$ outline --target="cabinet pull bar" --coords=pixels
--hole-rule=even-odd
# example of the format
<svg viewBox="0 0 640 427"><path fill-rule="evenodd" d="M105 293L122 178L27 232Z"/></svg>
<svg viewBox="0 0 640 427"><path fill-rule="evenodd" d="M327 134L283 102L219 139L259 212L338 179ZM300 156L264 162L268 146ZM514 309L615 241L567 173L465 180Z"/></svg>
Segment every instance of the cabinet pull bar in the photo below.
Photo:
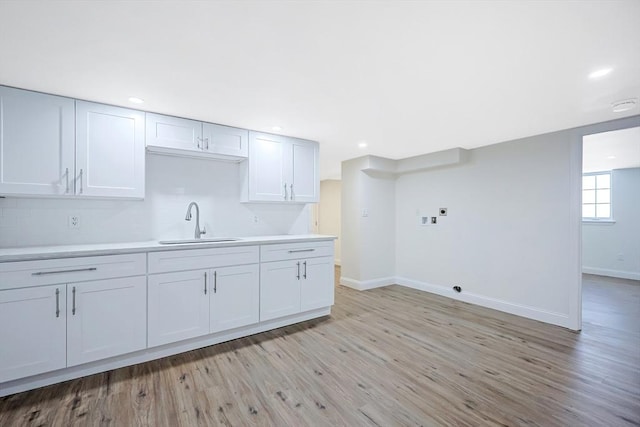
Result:
<svg viewBox="0 0 640 427"><path fill-rule="evenodd" d="M314 248L310 248L308 249L290 250L287 252L291 253L308 252L316 251L315 250Z"/></svg>
<svg viewBox="0 0 640 427"><path fill-rule="evenodd" d="M293 186L293 184L290 184L290 200L295 200L295 196Z"/></svg>
<svg viewBox="0 0 640 427"><path fill-rule="evenodd" d="M72 315L75 315L76 313L76 289L75 285L72 289Z"/></svg>
<svg viewBox="0 0 640 427"><path fill-rule="evenodd" d="M60 313L59 302L59 295L60 293L59 288L56 288L56 293L55 291L56 297L56 318L59 318Z"/></svg>
<svg viewBox="0 0 640 427"><path fill-rule="evenodd" d="M206 296L207 292L207 274L205 271L204 276L204 293Z"/></svg>
<svg viewBox="0 0 640 427"><path fill-rule="evenodd" d="M208 137L203 140L205 140L206 148L204 149L209 150L209 139Z"/></svg>
<svg viewBox="0 0 640 427"><path fill-rule="evenodd" d="M81 272L92 271L96 271L98 267L89 267L91 268L72 269L64 270L52 271L36 272L32 273L32 276L38 276L49 275L66 273Z"/></svg>
<svg viewBox="0 0 640 427"><path fill-rule="evenodd" d="M284 200L287 200L288 196L287 190L287 186L285 182L283 186L284 188Z"/></svg>
<svg viewBox="0 0 640 427"><path fill-rule="evenodd" d="M200 149L201 149L201 145L200 143L202 139L203 138L197 137L196 138L197 144L197 148Z"/></svg>
<svg viewBox="0 0 640 427"><path fill-rule="evenodd" d="M66 168L65 172L66 184L66 188L65 193L68 194L70 189L69 186L69 168Z"/></svg>
<svg viewBox="0 0 640 427"><path fill-rule="evenodd" d="M304 270L303 277L305 280L307 277L307 261L305 261L303 262L304 266Z"/></svg>
<svg viewBox="0 0 640 427"><path fill-rule="evenodd" d="M217 293L217 271L214 271L214 294Z"/></svg>
<svg viewBox="0 0 640 427"><path fill-rule="evenodd" d="M80 181L80 187L79 194L83 194L83 169L80 169L79 177Z"/></svg>
<svg viewBox="0 0 640 427"><path fill-rule="evenodd" d="M296 276L299 281L300 279L300 262L297 262L297 276Z"/></svg>

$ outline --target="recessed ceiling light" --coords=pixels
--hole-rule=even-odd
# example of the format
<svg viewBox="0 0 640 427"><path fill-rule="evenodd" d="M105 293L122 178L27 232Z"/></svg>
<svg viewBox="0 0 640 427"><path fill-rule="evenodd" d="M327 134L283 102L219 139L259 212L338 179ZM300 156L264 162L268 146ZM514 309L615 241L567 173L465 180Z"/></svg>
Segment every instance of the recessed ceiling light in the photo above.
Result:
<svg viewBox="0 0 640 427"><path fill-rule="evenodd" d="M130 103L140 104L144 103L144 100L140 98L136 97L129 97L128 99Z"/></svg>
<svg viewBox="0 0 640 427"><path fill-rule="evenodd" d="M358 143L358 147L362 149L367 147L368 145L367 143L363 141Z"/></svg>
<svg viewBox="0 0 640 427"><path fill-rule="evenodd" d="M282 127L278 126L273 126L272 129L274 131L279 132L277 131L282 131Z"/></svg>
<svg viewBox="0 0 640 427"><path fill-rule="evenodd" d="M616 159L616 156L614 155L609 155L611 156L607 156L607 159Z"/></svg>
<svg viewBox="0 0 640 427"><path fill-rule="evenodd" d="M615 102L612 104L612 108L613 112L622 112L630 110L636 107L638 101L637 98L630 98L632 99L628 99Z"/></svg>
<svg viewBox="0 0 640 427"><path fill-rule="evenodd" d="M604 68L595 71L589 74L589 78L592 79L596 79L604 76L610 73L613 69L611 68Z"/></svg>

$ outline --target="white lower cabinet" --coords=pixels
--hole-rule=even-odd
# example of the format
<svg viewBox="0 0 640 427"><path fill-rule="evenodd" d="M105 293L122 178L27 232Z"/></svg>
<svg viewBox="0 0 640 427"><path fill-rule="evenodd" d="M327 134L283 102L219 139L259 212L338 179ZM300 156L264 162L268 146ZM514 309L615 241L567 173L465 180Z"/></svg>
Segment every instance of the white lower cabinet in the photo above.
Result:
<svg viewBox="0 0 640 427"><path fill-rule="evenodd" d="M176 272L152 275L148 279L148 347L170 343L207 334L209 330L209 297L208 293L209 281L209 270L191 270L193 271Z"/></svg>
<svg viewBox="0 0 640 427"><path fill-rule="evenodd" d="M334 261L333 257L320 257L318 258L311 258L303 261L303 279L301 282L301 311L305 311L330 306L334 304Z"/></svg>
<svg viewBox="0 0 640 427"><path fill-rule="evenodd" d="M260 293L260 320L263 321L294 314L300 312L300 260L288 260L286 261L281 261L262 263L260 269L261 278Z"/></svg>
<svg viewBox="0 0 640 427"><path fill-rule="evenodd" d="M0 383L66 367L66 284L39 287L7 290L0 291Z"/></svg>
<svg viewBox="0 0 640 427"><path fill-rule="evenodd" d="M219 268L212 271L214 281L210 297L210 332L212 333L249 325L259 322L260 287L259 278L259 268L257 264Z"/></svg>
<svg viewBox="0 0 640 427"><path fill-rule="evenodd" d="M260 320L263 321L333 305L334 299L334 276L333 257L317 257L319 258L298 259L261 263L260 311Z"/></svg>
<svg viewBox="0 0 640 427"><path fill-rule="evenodd" d="M146 345L146 277L139 276L77 283L67 285L67 366L72 366L144 349Z"/></svg>
<svg viewBox="0 0 640 427"><path fill-rule="evenodd" d="M148 282L148 342L150 347L170 343L252 324L259 322L259 269L257 264L225 267L150 275Z"/></svg>

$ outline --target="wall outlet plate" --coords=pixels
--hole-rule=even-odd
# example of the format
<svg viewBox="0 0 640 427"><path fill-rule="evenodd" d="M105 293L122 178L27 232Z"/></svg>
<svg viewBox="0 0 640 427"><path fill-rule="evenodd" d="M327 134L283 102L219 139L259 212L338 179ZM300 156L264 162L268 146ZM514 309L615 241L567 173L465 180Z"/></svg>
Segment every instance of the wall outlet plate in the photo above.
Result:
<svg viewBox="0 0 640 427"><path fill-rule="evenodd" d="M79 215L69 215L68 218L68 227L72 229L76 229L80 228L80 219Z"/></svg>

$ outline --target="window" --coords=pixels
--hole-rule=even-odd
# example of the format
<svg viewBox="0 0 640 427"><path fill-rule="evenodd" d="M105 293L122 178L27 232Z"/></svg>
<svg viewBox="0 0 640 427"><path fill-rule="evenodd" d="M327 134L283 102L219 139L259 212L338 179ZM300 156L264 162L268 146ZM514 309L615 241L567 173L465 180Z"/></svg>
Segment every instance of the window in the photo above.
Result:
<svg viewBox="0 0 640 427"><path fill-rule="evenodd" d="M597 173L583 174L582 199L582 218L588 220L608 220L612 219L611 210L611 172L599 172Z"/></svg>

